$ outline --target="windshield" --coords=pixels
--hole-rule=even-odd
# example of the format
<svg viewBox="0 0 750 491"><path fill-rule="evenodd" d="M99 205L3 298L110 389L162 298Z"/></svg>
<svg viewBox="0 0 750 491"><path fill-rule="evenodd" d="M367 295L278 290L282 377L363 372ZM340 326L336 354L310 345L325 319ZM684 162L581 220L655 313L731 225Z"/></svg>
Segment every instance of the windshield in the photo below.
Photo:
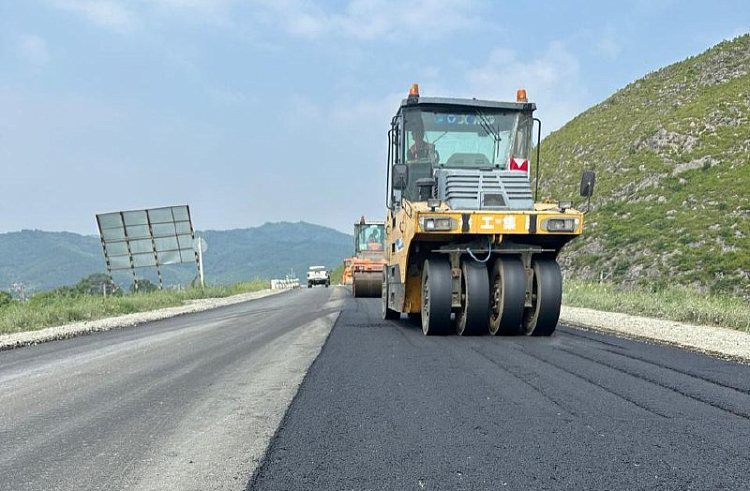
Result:
<svg viewBox="0 0 750 491"><path fill-rule="evenodd" d="M443 108L430 109L422 108L404 110L405 146L405 162L429 162L434 167L471 168L495 168L504 169L508 166L514 133L517 129L520 116L529 117L517 111L481 108L469 108L447 111Z"/></svg>
<svg viewBox="0 0 750 491"><path fill-rule="evenodd" d="M382 251L384 247L384 224L371 224L367 225L358 225L357 244L357 252L366 251Z"/></svg>

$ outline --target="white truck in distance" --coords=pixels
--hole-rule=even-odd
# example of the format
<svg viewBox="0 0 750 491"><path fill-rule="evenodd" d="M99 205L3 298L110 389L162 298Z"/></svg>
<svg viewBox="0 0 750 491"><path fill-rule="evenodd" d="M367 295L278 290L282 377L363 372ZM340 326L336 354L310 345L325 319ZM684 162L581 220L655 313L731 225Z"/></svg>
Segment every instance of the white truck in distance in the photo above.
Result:
<svg viewBox="0 0 750 491"><path fill-rule="evenodd" d="M328 271L325 266L310 266L307 272L307 284L308 288L312 288L313 285L325 285L325 287L329 287L330 283L330 275Z"/></svg>

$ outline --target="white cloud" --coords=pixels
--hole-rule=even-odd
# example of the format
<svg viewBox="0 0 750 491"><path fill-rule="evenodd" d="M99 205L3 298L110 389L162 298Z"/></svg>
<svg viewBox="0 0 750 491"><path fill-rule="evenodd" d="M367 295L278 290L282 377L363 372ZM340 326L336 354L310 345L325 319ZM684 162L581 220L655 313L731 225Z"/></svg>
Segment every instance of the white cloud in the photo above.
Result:
<svg viewBox="0 0 750 491"><path fill-rule="evenodd" d="M102 28L119 32L125 32L130 30L135 26L136 20L133 14L119 2L107 0L102 1L90 0L49 0L52 4L59 8L77 13L83 16L89 21Z"/></svg>
<svg viewBox="0 0 750 491"><path fill-rule="evenodd" d="M162 14L169 15L175 14L188 16L193 20L197 19L205 23L209 23L219 25L227 25L232 23L232 10L235 5L240 5L244 2L237 0L140 0L140 4L144 6L155 10Z"/></svg>
<svg viewBox="0 0 750 491"><path fill-rule="evenodd" d="M503 48L496 48L490 53L489 60L490 64L502 64L506 63L513 62L515 58L515 52L509 49Z"/></svg>
<svg viewBox="0 0 750 491"><path fill-rule="evenodd" d="M581 79L578 59L569 52L562 42L552 42L542 56L536 59L520 59L513 53L503 49L493 51L485 65L469 70L467 78L470 93L464 95L495 100L514 100L517 88L525 88L531 101L537 104L539 117L543 120L545 134L560 127L583 109L586 92Z"/></svg>
<svg viewBox="0 0 750 491"><path fill-rule="evenodd" d="M347 145L356 140L369 141L373 140L379 144L388 130L391 118L395 113L407 92L385 94L381 96L318 102L314 101L308 97L293 95L287 97L287 109L283 112L285 116L283 123L291 129L309 132L313 128L323 134L347 134ZM358 129L352 133L352 128ZM387 146L383 145L384 151Z"/></svg>
<svg viewBox="0 0 750 491"><path fill-rule="evenodd" d="M417 0L408 4L395 0L352 0L339 12L330 13L325 11L316 3L306 0L256 0L257 5L261 5L271 13L274 23L279 23L286 32L300 37L313 38L326 36L350 38L365 41L419 38L420 39L436 39L447 34L479 25L479 0Z"/></svg>
<svg viewBox="0 0 750 491"><path fill-rule="evenodd" d="M260 23L294 36L310 39L326 37L354 39L363 41L416 39L433 40L454 32L468 29L481 24L481 8L486 0L415 0L407 5L398 0L350 0L341 8L332 10L321 0L80 0L46 0L59 8L79 13L97 26L121 32L131 30L137 23L136 11L144 16L154 11L163 15L187 15L207 22L224 25L232 23L235 19L235 10L242 8L251 9L250 24Z"/></svg>
<svg viewBox="0 0 750 491"><path fill-rule="evenodd" d="M593 41L593 45L597 53L610 59L614 59L618 58L623 48L621 39L614 28L607 28L598 33L598 34Z"/></svg>
<svg viewBox="0 0 750 491"><path fill-rule="evenodd" d="M225 10L230 5L237 2L234 0L140 0L144 3L149 3L162 5L169 8L190 10L206 12L216 12Z"/></svg>
<svg viewBox="0 0 750 491"><path fill-rule="evenodd" d="M219 88L216 88L208 90L208 94L211 100L216 103L225 106L236 106L256 102L256 98L253 96L249 96L245 93L241 91L231 89Z"/></svg>
<svg viewBox="0 0 750 491"><path fill-rule="evenodd" d="M38 36L34 35L24 35L19 37L16 44L18 52L21 56L33 64L37 65L41 65L49 61L49 54L46 41Z"/></svg>
<svg viewBox="0 0 750 491"><path fill-rule="evenodd" d="M678 4L678 0L636 0L634 7L636 11L641 13L650 14L664 11Z"/></svg>

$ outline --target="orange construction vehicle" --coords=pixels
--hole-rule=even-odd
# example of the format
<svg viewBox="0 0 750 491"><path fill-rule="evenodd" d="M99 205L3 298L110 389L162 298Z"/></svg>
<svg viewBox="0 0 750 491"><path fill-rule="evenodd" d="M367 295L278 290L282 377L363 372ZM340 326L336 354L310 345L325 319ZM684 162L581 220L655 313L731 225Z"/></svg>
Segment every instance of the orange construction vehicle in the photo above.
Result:
<svg viewBox="0 0 750 491"><path fill-rule="evenodd" d="M345 260L345 266L343 280L345 284L350 277L354 297L380 297L382 292L383 268L385 264L384 247L384 222L366 221L363 215L359 222L354 224L354 256Z"/></svg>

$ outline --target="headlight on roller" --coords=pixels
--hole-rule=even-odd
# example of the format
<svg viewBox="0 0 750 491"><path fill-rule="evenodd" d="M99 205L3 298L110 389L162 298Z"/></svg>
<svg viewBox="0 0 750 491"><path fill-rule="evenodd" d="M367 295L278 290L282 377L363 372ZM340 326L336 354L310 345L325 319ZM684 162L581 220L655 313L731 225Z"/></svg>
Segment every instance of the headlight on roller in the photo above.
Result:
<svg viewBox="0 0 750 491"><path fill-rule="evenodd" d="M453 229L453 220L449 217L423 217L421 220L421 229L426 232L449 231Z"/></svg>
<svg viewBox="0 0 750 491"><path fill-rule="evenodd" d="M550 218L546 219L541 222L541 229L548 232L573 232L578 228L579 222L578 218L561 218Z"/></svg>

